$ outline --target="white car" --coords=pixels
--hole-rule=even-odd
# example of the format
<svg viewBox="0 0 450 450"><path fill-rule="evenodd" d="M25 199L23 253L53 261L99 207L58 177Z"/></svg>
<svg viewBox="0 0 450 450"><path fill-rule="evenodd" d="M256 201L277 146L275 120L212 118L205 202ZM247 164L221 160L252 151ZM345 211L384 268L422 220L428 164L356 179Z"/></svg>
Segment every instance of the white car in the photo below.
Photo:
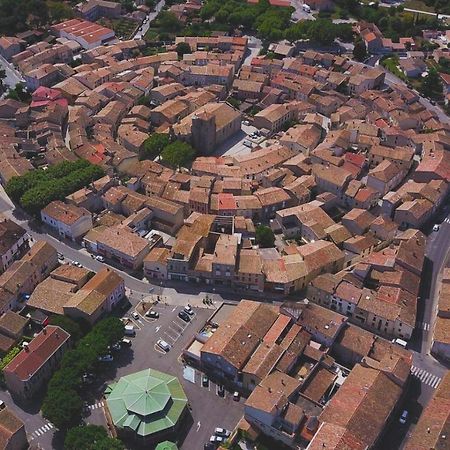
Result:
<svg viewBox="0 0 450 450"><path fill-rule="evenodd" d="M401 415L399 419L400 424L405 424L408 418L409 413L408 412L407 410L404 410Z"/></svg>
<svg viewBox="0 0 450 450"><path fill-rule="evenodd" d="M436 223L433 227L433 231L435 232L439 231L439 225L437 224Z"/></svg>
<svg viewBox="0 0 450 450"><path fill-rule="evenodd" d="M98 261L101 262L105 262L105 258L103 256L99 255L98 255L94 258Z"/></svg>
<svg viewBox="0 0 450 450"><path fill-rule="evenodd" d="M73 265L80 268L84 267L82 265L82 264L77 261L73 261L72 264Z"/></svg>
<svg viewBox="0 0 450 450"><path fill-rule="evenodd" d="M193 314L194 316L194 311L193 311L191 306L189 304L184 307L184 311L188 314L192 316Z"/></svg>
<svg viewBox="0 0 450 450"><path fill-rule="evenodd" d="M167 342L162 339L158 339L157 344L160 348L166 352L168 352L170 350L171 346Z"/></svg>
<svg viewBox="0 0 450 450"><path fill-rule="evenodd" d="M224 442L224 438L220 436L218 436L214 435L210 437L210 442L213 443L220 443Z"/></svg>
<svg viewBox="0 0 450 450"><path fill-rule="evenodd" d="M219 436L227 438L228 437L232 434L231 433L229 430L223 428L217 427L219 428L215 428L215 432L214 432L216 436Z"/></svg>
<svg viewBox="0 0 450 450"><path fill-rule="evenodd" d="M132 315L133 318L137 320L140 318L139 314L137 312L133 312Z"/></svg>

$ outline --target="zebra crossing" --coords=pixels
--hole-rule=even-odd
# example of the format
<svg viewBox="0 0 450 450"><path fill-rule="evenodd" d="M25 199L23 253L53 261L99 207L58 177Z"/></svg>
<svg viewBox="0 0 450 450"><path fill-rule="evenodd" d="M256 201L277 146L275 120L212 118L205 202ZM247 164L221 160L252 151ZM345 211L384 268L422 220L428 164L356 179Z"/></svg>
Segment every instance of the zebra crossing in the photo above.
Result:
<svg viewBox="0 0 450 450"><path fill-rule="evenodd" d="M416 327L417 328L419 328L425 331L429 331L430 329L430 324L426 322L417 322Z"/></svg>
<svg viewBox="0 0 450 450"><path fill-rule="evenodd" d="M103 401L92 405L89 405L89 409L94 410L100 408L102 408L104 406L104 402Z"/></svg>
<svg viewBox="0 0 450 450"><path fill-rule="evenodd" d="M417 378L423 383L430 386L434 389L436 389L441 381L442 378L432 374L424 369L420 369L419 367L413 365L411 369L411 374L415 377Z"/></svg>
<svg viewBox="0 0 450 450"><path fill-rule="evenodd" d="M53 429L54 427L49 421L47 424L34 431L35 432L31 433L30 440L33 440L38 437Z"/></svg>
<svg viewBox="0 0 450 450"><path fill-rule="evenodd" d="M448 217L443 221L446 223L450 224L450 218Z"/></svg>

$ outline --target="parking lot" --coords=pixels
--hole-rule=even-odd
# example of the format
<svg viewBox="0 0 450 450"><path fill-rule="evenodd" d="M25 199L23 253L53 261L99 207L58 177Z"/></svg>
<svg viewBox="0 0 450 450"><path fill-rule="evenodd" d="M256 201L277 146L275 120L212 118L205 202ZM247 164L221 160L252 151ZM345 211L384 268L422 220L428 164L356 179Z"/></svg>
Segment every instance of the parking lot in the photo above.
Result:
<svg viewBox="0 0 450 450"><path fill-rule="evenodd" d="M203 444L207 442L217 426L232 430L243 415L243 398L238 402L234 401L231 393L226 391L224 397L218 396L218 388L216 384L209 380L206 386L202 386L202 374L197 370L183 365L180 358L182 350L205 323L214 311L206 308L193 308L193 313L189 322L184 321L177 315L184 307L159 303L151 308L160 314L158 319L147 318L141 308L137 308L139 318L132 318L134 309L126 313L126 317L130 319L128 323L133 325L136 330L136 336L128 338L132 341L132 346L115 353L113 363L104 363L105 369L97 383L91 390L92 395L88 396L88 402L90 406L86 421L90 423L105 425L104 412L104 402L102 395L106 385L125 375L149 368L159 370L177 376L184 388L190 404L192 419L186 432L184 441L180 447L183 450L198 450L203 448ZM163 351L156 343L160 339L166 341L171 347L168 352Z"/></svg>

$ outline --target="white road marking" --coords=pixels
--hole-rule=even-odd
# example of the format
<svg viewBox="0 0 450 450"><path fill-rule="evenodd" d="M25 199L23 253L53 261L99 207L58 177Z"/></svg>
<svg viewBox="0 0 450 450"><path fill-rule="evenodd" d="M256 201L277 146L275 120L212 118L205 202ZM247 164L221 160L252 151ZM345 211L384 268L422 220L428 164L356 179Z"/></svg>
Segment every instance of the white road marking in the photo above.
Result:
<svg viewBox="0 0 450 450"><path fill-rule="evenodd" d="M156 334L158 331L159 333L159 331L161 327L162 326L157 326L155 329Z"/></svg>
<svg viewBox="0 0 450 450"><path fill-rule="evenodd" d="M172 310L173 313L177 308L176 305Z"/></svg>
<svg viewBox="0 0 450 450"><path fill-rule="evenodd" d="M196 431L198 432L199 431L201 426L201 422L199 420L197 423L197 427Z"/></svg>
<svg viewBox="0 0 450 450"><path fill-rule="evenodd" d="M429 372L424 369L421 369L416 366L412 366L411 370L411 374L415 377L419 379L422 383L427 385L435 389L437 388L442 378Z"/></svg>

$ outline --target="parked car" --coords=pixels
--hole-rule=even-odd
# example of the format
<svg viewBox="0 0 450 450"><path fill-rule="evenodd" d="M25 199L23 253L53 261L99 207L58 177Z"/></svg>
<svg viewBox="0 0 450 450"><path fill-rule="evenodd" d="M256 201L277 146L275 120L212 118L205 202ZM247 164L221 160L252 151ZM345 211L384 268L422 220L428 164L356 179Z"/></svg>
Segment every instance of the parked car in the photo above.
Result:
<svg viewBox="0 0 450 450"><path fill-rule="evenodd" d="M105 262L105 258L103 256L99 255L98 255L94 258L98 261L101 262Z"/></svg>
<svg viewBox="0 0 450 450"><path fill-rule="evenodd" d="M209 385L209 379L207 375L203 375L202 378L202 386L204 387L208 387Z"/></svg>
<svg viewBox="0 0 450 450"><path fill-rule="evenodd" d="M106 355L98 357L98 360L101 362L112 362L113 360L113 356L109 354Z"/></svg>
<svg viewBox="0 0 450 450"><path fill-rule="evenodd" d="M159 318L159 313L157 311L149 310L151 311L147 311L145 315L147 317L156 319Z"/></svg>
<svg viewBox="0 0 450 450"><path fill-rule="evenodd" d="M170 350L171 346L167 342L162 339L158 339L157 344L160 348L166 352L168 352Z"/></svg>
<svg viewBox="0 0 450 450"><path fill-rule="evenodd" d="M251 142L247 140L245 140L244 142L243 140L243 145L247 147L252 148L252 146L253 146Z"/></svg>
<svg viewBox="0 0 450 450"><path fill-rule="evenodd" d="M190 317L187 313L182 310L182 311L179 312L178 315L179 318L186 322L190 322Z"/></svg>
<svg viewBox="0 0 450 450"><path fill-rule="evenodd" d="M240 395L238 391L235 391L233 394L233 400L235 401L239 401L240 399Z"/></svg>
<svg viewBox="0 0 450 450"><path fill-rule="evenodd" d="M408 416L409 414L407 410L404 410L401 415L399 419L400 424L405 424L407 422Z"/></svg>
<svg viewBox="0 0 450 450"><path fill-rule="evenodd" d="M132 345L132 341L126 338L124 338L121 340L121 344L129 347Z"/></svg>
<svg viewBox="0 0 450 450"><path fill-rule="evenodd" d="M81 268L83 267L82 264L77 261L72 261L72 265L76 266L77 267Z"/></svg>
<svg viewBox="0 0 450 450"><path fill-rule="evenodd" d="M213 443L220 443L224 442L224 438L220 436L218 436L214 435L210 437L210 442Z"/></svg>
<svg viewBox="0 0 450 450"><path fill-rule="evenodd" d="M135 311L133 312L132 313L132 317L137 320L141 318L140 317L139 314Z"/></svg>
<svg viewBox="0 0 450 450"><path fill-rule="evenodd" d="M437 224L436 223L433 227L433 231L437 232L438 230L439 232L439 225Z"/></svg>
<svg viewBox="0 0 450 450"><path fill-rule="evenodd" d="M192 316L193 314L194 316L194 310L193 312L192 308L190 304L188 304L184 307L184 311L188 314Z"/></svg>
<svg viewBox="0 0 450 450"><path fill-rule="evenodd" d="M223 428L217 427L219 428L215 428L215 432L214 432L216 436L219 436L227 438L228 437L232 434L231 433L229 430Z"/></svg>
<svg viewBox="0 0 450 450"><path fill-rule="evenodd" d="M115 351L119 351L121 350L121 346L120 343L116 343L111 346L111 350Z"/></svg>
<svg viewBox="0 0 450 450"><path fill-rule="evenodd" d="M60 260L60 261L64 260L64 256L63 254L58 252L58 260Z"/></svg>
<svg viewBox="0 0 450 450"><path fill-rule="evenodd" d="M225 390L223 385L218 385L217 393L220 397L224 397L225 395Z"/></svg>

